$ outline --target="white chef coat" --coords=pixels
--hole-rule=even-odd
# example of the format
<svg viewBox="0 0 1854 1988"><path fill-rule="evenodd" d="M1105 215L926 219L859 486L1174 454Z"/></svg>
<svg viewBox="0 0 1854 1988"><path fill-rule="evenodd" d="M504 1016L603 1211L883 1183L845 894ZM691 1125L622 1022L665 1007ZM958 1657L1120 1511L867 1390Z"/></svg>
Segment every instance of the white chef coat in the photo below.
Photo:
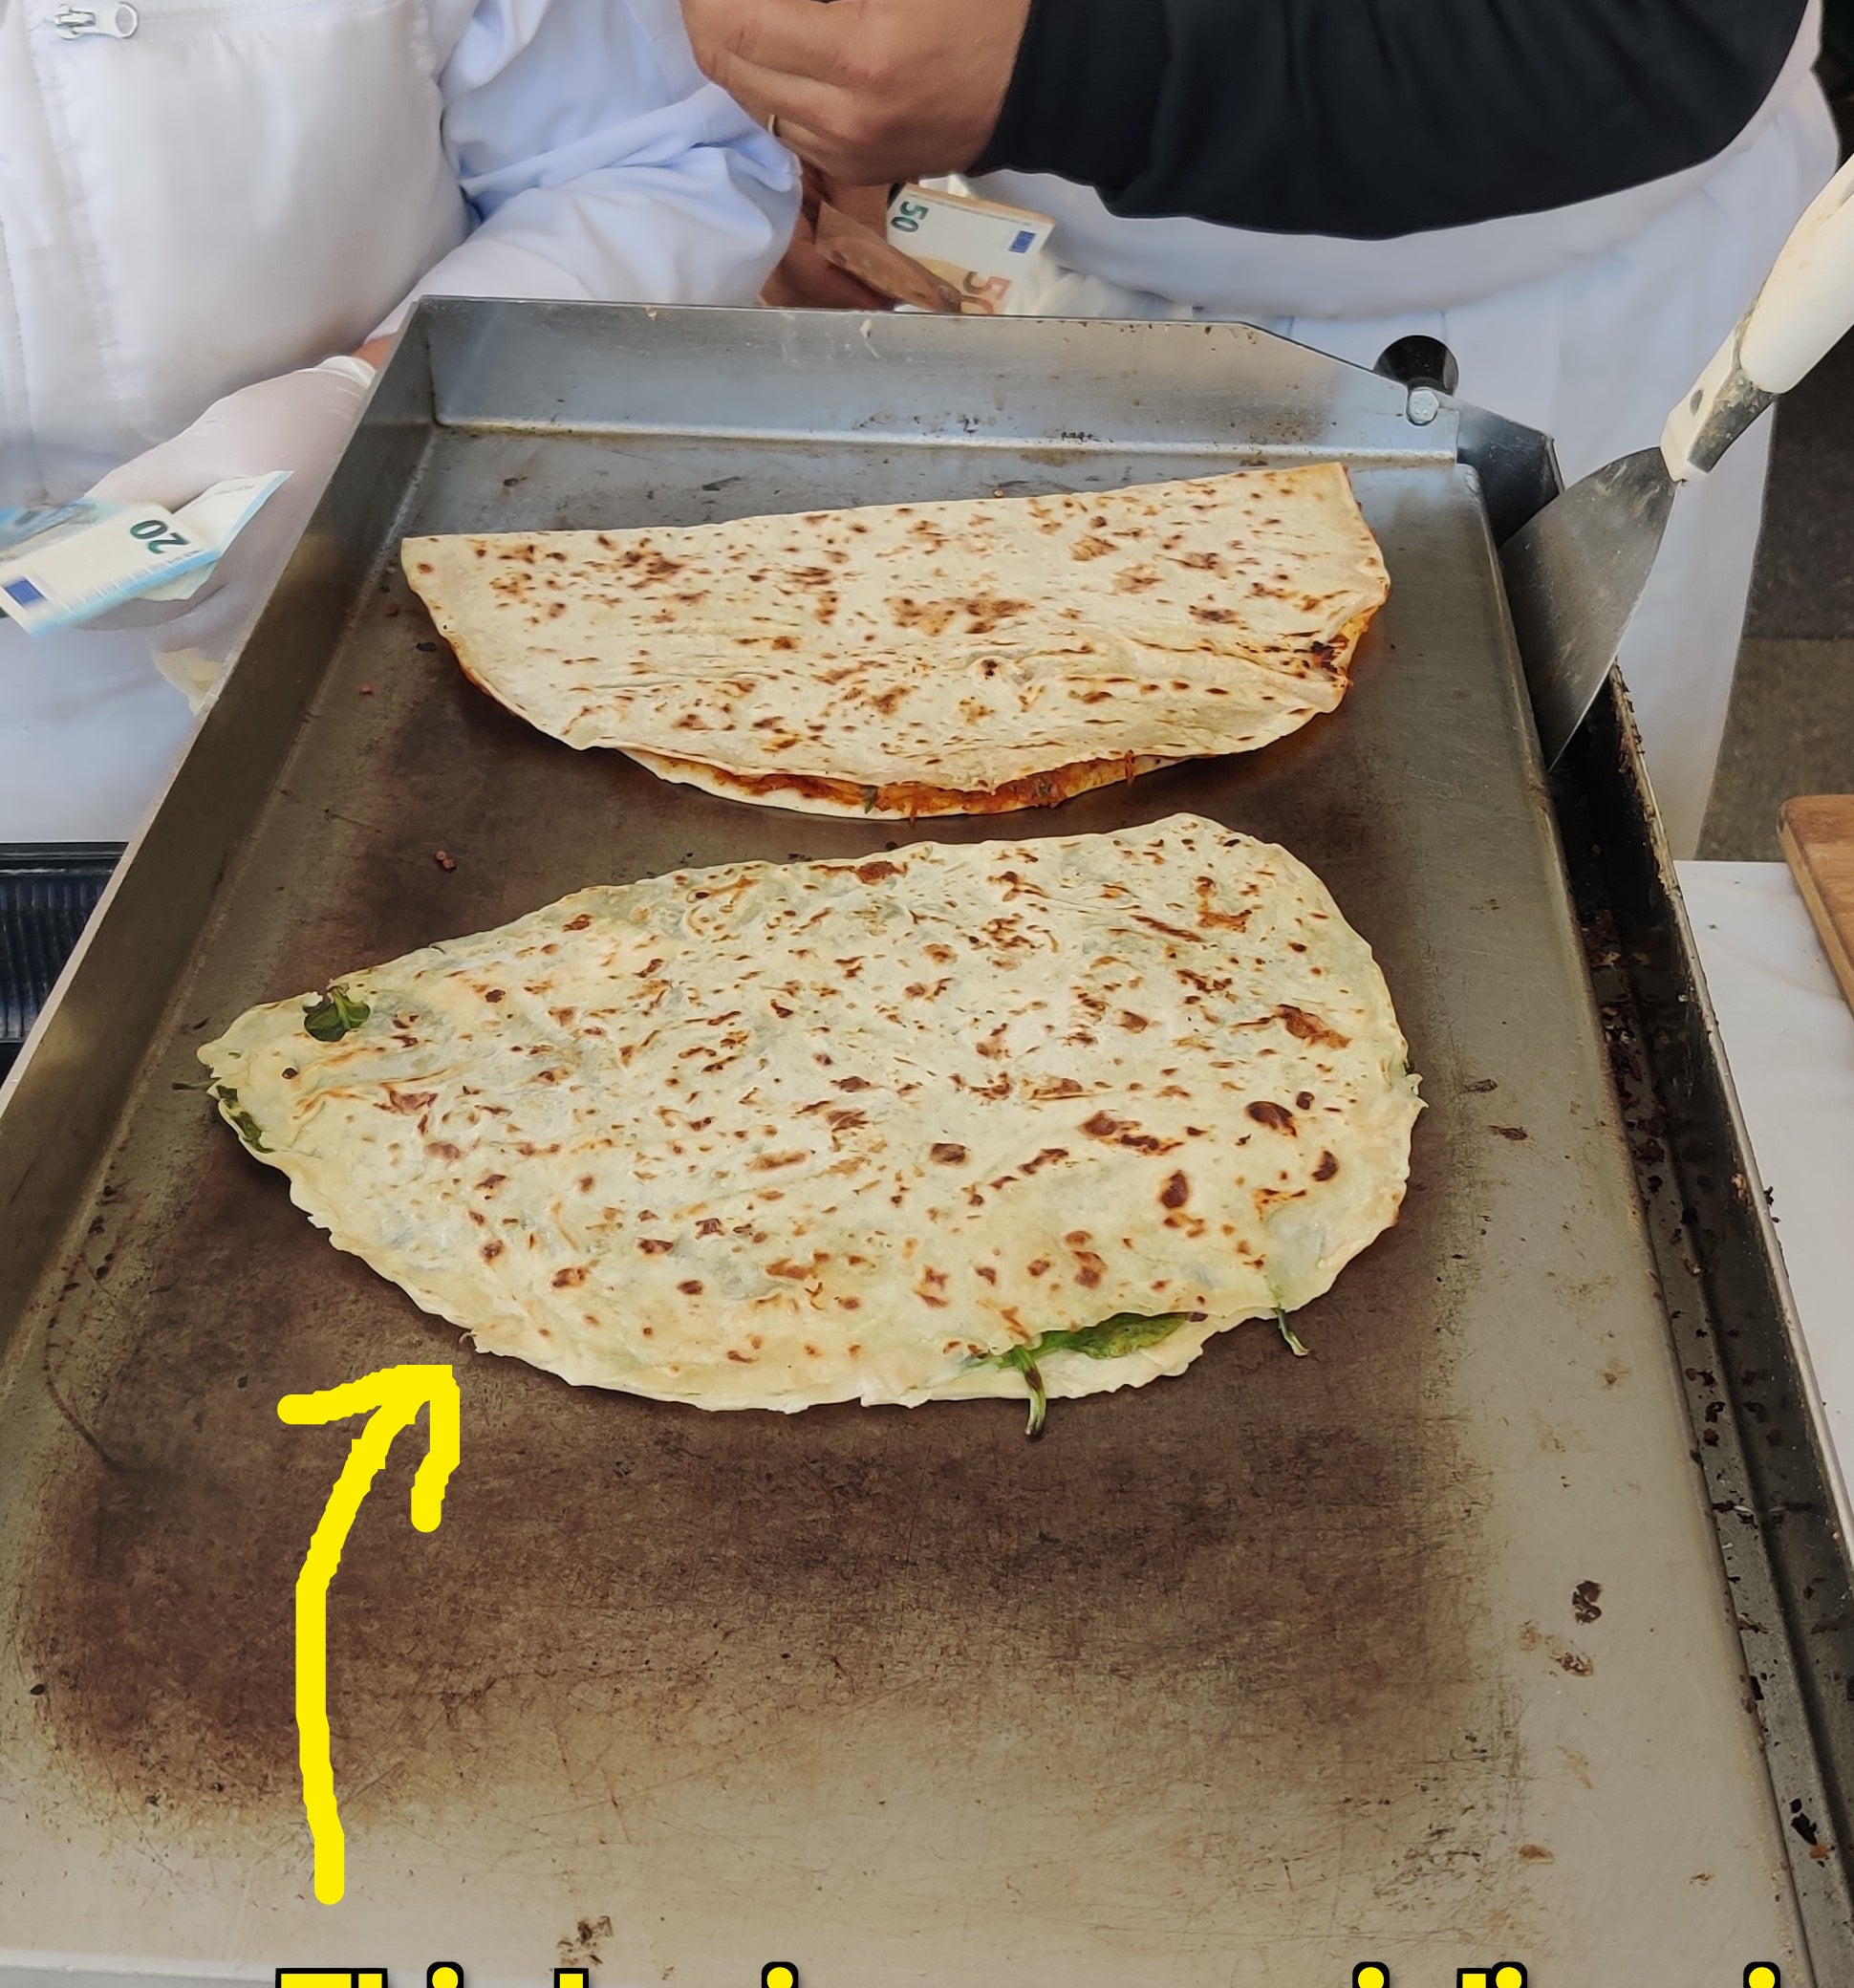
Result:
<svg viewBox="0 0 1854 1988"><path fill-rule="evenodd" d="M1014 312L1240 319L1367 367L1396 338L1420 333L1442 340L1459 361L1459 397L1554 436L1565 481L1657 442L1666 418L1751 301L1797 217L1836 168L1838 138L1811 66L1820 39L1820 9L1812 4L1790 59L1758 114L1722 155L1684 173L1577 206L1384 241L1271 235L1194 221L1116 218L1092 191L1046 175L994 173L974 182L976 191L1056 217L1050 251L1070 273L1011 299ZM1724 724L1750 581L1769 446L1768 420L1742 440L1705 482L1681 492L1650 584L1621 651L1659 808L1676 854L1695 847Z"/></svg>
<svg viewBox="0 0 1854 1988"><path fill-rule="evenodd" d="M96 17L129 33L59 34L63 0L0 0L0 504L61 499L183 427L226 391L356 346L423 292L719 303L750 301L788 238L798 197L790 157L696 69L675 0L138 0L132 12L96 0ZM36 641L0 626L0 840L126 837L163 781L191 723L185 701L154 671L145 637L78 632Z"/></svg>

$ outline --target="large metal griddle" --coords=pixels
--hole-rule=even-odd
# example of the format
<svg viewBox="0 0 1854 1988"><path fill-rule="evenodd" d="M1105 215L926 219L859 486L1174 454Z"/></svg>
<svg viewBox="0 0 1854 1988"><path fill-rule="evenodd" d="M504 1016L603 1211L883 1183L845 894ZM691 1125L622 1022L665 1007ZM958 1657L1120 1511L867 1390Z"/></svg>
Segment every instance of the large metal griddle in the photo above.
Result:
<svg viewBox="0 0 1854 1988"><path fill-rule="evenodd" d="M1551 477L1538 441L1452 407L1415 426L1402 388L1243 328L447 304L424 305L245 659L67 972L0 1113L0 1984L327 1965L463 1963L478 1984L587 1961L603 1984L751 1982L766 1958L796 1960L806 1986L1338 1983L1368 1957L1408 1982L1520 1957L1536 1980L1692 1985L1769 1958L1793 1984L1846 1979L1841 1860L1800 1849L1785 1773L1821 1776L1820 1724L1786 1655L1762 1694L1791 1719L1774 1790L1682 1372L1610 1070L1625 998L1597 1010L1582 945L1606 888L1585 875L1573 907L1492 546ZM1285 843L1320 873L1382 960L1427 1097L1403 1221L1298 1318L1308 1360L1258 1325L1220 1338L1184 1379L1056 1408L1038 1446L1011 1403L722 1416L591 1392L481 1355L319 1235L209 1113L193 1049L244 1007L599 882L693 863L1116 828L1183 808ZM730 805L537 735L467 685L397 572L403 532L668 523L873 501L1087 487L1331 455L1347 460L1394 580L1342 711L1257 756L1184 768L1006 822L854 823ZM399 1361L456 1360L464 1455L437 1536L408 1526L405 1438L357 1523L332 1602L331 1710L351 1875L340 1908L313 1902L291 1710L291 1587L348 1438L279 1425L275 1400Z"/></svg>

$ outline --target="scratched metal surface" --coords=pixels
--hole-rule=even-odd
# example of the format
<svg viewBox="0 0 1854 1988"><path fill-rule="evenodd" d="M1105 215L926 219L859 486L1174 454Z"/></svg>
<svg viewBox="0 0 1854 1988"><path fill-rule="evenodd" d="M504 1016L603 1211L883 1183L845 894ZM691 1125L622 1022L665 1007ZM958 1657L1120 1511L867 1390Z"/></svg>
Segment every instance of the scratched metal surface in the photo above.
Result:
<svg viewBox="0 0 1854 1988"><path fill-rule="evenodd" d="M430 426L409 352L341 488L382 520L342 638L315 639L312 603L356 566L311 545L0 1114L0 1170L27 1207L36 1166L95 1164L56 1225L4 1246L23 1284L0 1385L0 1980L60 1965L97 1980L148 1966L464 1962L478 1981L590 1960L605 1984L749 1982L767 1957L796 1960L807 1987L1329 1983L1369 1957L1412 1979L1516 1956L1539 1978L1686 1985L1756 1955L1806 1980L1783 1855L1473 481L1434 446L1396 460L1385 387L1231 328L1232 414L1198 443L1190 327L1062 328L1059 352L1017 329L949 357L945 327L879 329L870 377L807 401L834 351L801 319L744 370L725 320L559 312L438 325L439 400L462 425ZM245 1006L600 881L743 856L864 853L915 831L748 810L537 736L465 683L389 561L398 531L671 521L880 499L1109 485L1343 443L1353 395L1360 492L1394 579L1343 711L1256 757L1173 772L1003 825L936 824L949 839L1107 829L1189 807L1293 848L1378 950L1428 1097L1403 1221L1299 1319L1307 1360L1257 1326L1224 1336L1182 1380L1056 1408L1039 1446L1010 1403L723 1416L587 1392L484 1356L320 1237L205 1109L192 1048ZM333 1727L351 1878L340 1908L312 1901L291 1712L291 1583L347 1437L280 1426L275 1400L402 1360L457 1361L464 1454L438 1535L410 1532L404 1439L357 1523L331 1605ZM934 440L965 376L1006 413L1061 385L1089 428ZM187 921L171 978L152 935L148 987L100 978L164 901ZM118 1072L124 1099L79 1152L56 1137ZM1244 368L1298 391L1243 429ZM730 413L678 415L705 357ZM537 378L560 411L534 426Z"/></svg>

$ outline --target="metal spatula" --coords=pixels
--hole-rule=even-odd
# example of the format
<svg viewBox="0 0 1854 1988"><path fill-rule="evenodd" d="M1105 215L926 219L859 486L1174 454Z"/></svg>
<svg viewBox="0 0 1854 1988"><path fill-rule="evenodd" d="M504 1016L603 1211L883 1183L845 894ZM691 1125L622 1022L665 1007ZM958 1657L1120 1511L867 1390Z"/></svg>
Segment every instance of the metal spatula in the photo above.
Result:
<svg viewBox="0 0 1854 1988"><path fill-rule="evenodd" d="M1589 474L1537 513L1500 549L1507 591L1545 763L1555 764L1599 691L1645 588L1680 483L1706 474L1773 400L1798 383L1854 323L1854 160L1848 162L1801 216L1757 298L1687 398L1670 415L1659 447L1634 453Z"/></svg>

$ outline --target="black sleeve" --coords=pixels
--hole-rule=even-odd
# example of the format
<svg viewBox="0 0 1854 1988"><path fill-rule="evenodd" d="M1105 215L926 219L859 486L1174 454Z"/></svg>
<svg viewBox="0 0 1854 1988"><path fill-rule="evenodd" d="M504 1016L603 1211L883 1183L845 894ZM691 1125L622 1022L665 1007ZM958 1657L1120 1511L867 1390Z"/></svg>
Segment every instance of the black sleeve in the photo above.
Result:
<svg viewBox="0 0 1854 1988"><path fill-rule="evenodd" d="M1189 216L1253 229L1374 239L1555 207L1643 184L1698 163L1726 148L1767 96L1800 31L1805 0L1034 0L1000 122L976 170L1046 172L1096 187L1111 210L1127 216Z"/></svg>

